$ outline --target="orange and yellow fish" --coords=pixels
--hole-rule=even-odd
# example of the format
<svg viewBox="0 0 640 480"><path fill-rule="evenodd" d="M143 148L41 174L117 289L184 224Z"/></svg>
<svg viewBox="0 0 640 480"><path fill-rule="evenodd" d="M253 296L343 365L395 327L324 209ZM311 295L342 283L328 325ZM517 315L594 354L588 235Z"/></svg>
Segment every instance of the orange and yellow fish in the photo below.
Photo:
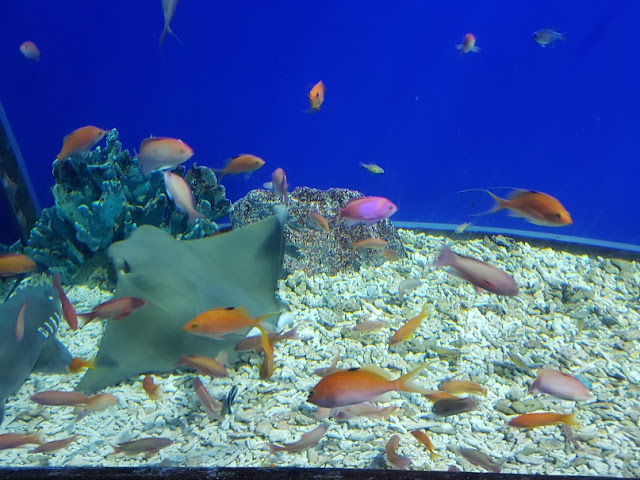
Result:
<svg viewBox="0 0 640 480"><path fill-rule="evenodd" d="M368 238L357 241L354 241L352 244L355 250L362 249L375 249L380 250L384 249L388 246L388 242L386 240L379 238Z"/></svg>
<svg viewBox="0 0 640 480"><path fill-rule="evenodd" d="M419 393L425 395L432 394L432 390L425 389L412 382L422 371L426 365L422 365L410 372L394 380L390 380L388 373L373 364L366 367L342 370L331 373L322 378L309 394L308 401L320 407L332 408L369 401L381 395L391 391L398 391Z"/></svg>
<svg viewBox="0 0 640 480"><path fill-rule="evenodd" d="M435 453L435 448L433 444L427 435L423 431L419 430L414 430L410 433L419 441L429 450L432 462L435 458L441 456Z"/></svg>
<svg viewBox="0 0 640 480"><path fill-rule="evenodd" d="M76 153L84 154L88 153L91 148L102 140L106 134L106 130L91 125L80 127L63 138L63 145L60 151L56 157L58 161L60 161Z"/></svg>
<svg viewBox="0 0 640 480"><path fill-rule="evenodd" d="M183 330L196 335L204 336L215 339L221 339L227 334L236 332L251 327L256 327L265 319L271 316L279 314L281 312L273 312L254 318L245 307L217 307L206 311L196 316L183 327Z"/></svg>
<svg viewBox="0 0 640 480"><path fill-rule="evenodd" d="M319 213L315 211L310 211L309 216L315 223L323 232L328 233L330 232L330 228L328 222L324 216L323 216Z"/></svg>
<svg viewBox="0 0 640 480"><path fill-rule="evenodd" d="M426 301L420 313L415 317L407 322L394 333L390 339L389 342L390 345L394 345L403 341L410 339L418 328L427 314L428 301L427 303Z"/></svg>
<svg viewBox="0 0 640 480"><path fill-rule="evenodd" d="M318 112L324 101L325 93L326 89L324 83L320 81L312 87L308 95L309 100L312 112Z"/></svg>
<svg viewBox="0 0 640 480"><path fill-rule="evenodd" d="M520 415L509 420L508 425L517 428L526 428L526 429L559 424L562 423L567 425L576 426L580 425L577 421L576 417L577 411L570 414L562 414L551 412L538 412Z"/></svg>
<svg viewBox="0 0 640 480"><path fill-rule="evenodd" d="M33 271L37 268L35 262L30 258L25 255L10 253L0 254L0 278L3 278Z"/></svg>
<svg viewBox="0 0 640 480"><path fill-rule="evenodd" d="M479 189L489 194L495 202L494 207L485 214L493 213L505 209L510 210L512 216L525 218L529 222L536 225L547 226L565 226L573 224L570 214L560 202L552 196L542 192L520 189L515 189L509 194L507 199L500 198L488 190ZM462 192L474 191L475 189L470 190L465 190Z"/></svg>
<svg viewBox="0 0 640 480"><path fill-rule="evenodd" d="M160 386L154 383L153 377L149 375L145 375L142 384L143 388L151 400L158 400L160 397Z"/></svg>
<svg viewBox="0 0 640 480"><path fill-rule="evenodd" d="M80 373L83 369L87 369L96 370L95 362L95 358L91 360L87 360L79 357L74 357L71 361L67 368L68 371L72 373Z"/></svg>
<svg viewBox="0 0 640 480"><path fill-rule="evenodd" d="M233 175L237 174L246 173L245 178L247 178L256 170L262 167L266 163L263 159L257 156L250 154L241 154L229 160L225 167L222 169L215 169L213 170L220 173L218 181L219 184L225 176L229 174Z"/></svg>

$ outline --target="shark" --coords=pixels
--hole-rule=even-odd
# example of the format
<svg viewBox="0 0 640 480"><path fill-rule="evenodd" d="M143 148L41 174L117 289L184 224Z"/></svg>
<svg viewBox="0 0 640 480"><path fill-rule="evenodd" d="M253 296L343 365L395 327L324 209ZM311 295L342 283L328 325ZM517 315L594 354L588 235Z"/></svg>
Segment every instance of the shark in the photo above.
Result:
<svg viewBox="0 0 640 480"><path fill-rule="evenodd" d="M73 356L56 336L61 317L60 302L57 291L51 287L29 287L19 291L0 306L0 425L4 419L6 399L19 390L32 372L51 373L64 373ZM16 335L16 321L24 305L24 334L20 340Z"/></svg>

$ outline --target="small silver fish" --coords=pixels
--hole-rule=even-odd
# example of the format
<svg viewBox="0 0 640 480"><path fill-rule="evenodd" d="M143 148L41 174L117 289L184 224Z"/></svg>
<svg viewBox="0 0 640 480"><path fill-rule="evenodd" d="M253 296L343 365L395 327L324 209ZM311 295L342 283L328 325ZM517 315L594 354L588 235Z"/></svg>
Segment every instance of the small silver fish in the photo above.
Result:
<svg viewBox="0 0 640 480"><path fill-rule="evenodd" d="M543 47L556 41L561 40L565 40L565 36L561 33L556 32L550 29L545 28L533 33L532 37L534 41Z"/></svg>

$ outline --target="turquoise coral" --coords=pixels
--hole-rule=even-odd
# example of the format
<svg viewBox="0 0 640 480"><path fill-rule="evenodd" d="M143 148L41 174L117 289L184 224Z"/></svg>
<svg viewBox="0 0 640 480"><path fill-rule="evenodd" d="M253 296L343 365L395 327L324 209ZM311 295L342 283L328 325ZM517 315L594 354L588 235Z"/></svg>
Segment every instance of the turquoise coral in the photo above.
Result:
<svg viewBox="0 0 640 480"><path fill-rule="evenodd" d="M98 147L85 156L78 155L53 163L53 172L56 182L52 190L56 206L45 209L30 236L26 252L38 263L60 273L64 279L71 279L82 264L95 256L106 260L104 252L111 243L127 238L139 225L148 224L156 226L179 238L202 238L218 230L215 221L227 215L230 209L230 203L225 197L225 188L217 184L215 173L206 167L193 166L186 174L183 166L178 167L175 172L184 176L192 188L198 209L206 216L190 227L185 217L167 197L161 172L155 172L146 178L139 171L136 158L130 156L128 150L123 150L116 130L107 132L105 148Z"/></svg>

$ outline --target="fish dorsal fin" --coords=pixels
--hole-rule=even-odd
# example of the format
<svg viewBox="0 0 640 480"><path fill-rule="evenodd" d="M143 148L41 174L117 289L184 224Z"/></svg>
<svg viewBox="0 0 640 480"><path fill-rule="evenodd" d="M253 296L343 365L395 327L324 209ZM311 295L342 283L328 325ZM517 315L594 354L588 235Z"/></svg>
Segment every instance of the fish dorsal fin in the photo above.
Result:
<svg viewBox="0 0 640 480"><path fill-rule="evenodd" d="M242 306L239 306L235 307L227 307L226 310L230 311L234 311L236 314L245 318L251 319L252 317L249 311L246 307Z"/></svg>
<svg viewBox="0 0 640 480"><path fill-rule="evenodd" d="M371 364L363 367L361 369L369 372L374 373L386 379L387 380L391 380L391 375L387 371L376 365Z"/></svg>
<svg viewBox="0 0 640 480"><path fill-rule="evenodd" d="M533 190L521 189L514 189L509 193L507 197L510 199L514 199L522 196L528 194L536 194L540 192L538 192Z"/></svg>

